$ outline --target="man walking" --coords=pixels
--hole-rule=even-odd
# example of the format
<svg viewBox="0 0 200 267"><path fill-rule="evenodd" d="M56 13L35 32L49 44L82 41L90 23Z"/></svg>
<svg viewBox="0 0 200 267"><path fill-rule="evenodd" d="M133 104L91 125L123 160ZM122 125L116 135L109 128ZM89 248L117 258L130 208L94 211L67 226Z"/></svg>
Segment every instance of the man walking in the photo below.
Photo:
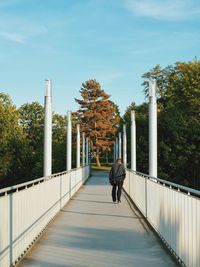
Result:
<svg viewBox="0 0 200 267"><path fill-rule="evenodd" d="M117 199L118 204L119 203L121 202L121 192L123 184L126 174L126 172L123 164L121 158L118 158L116 162L112 166L109 175L109 181L112 186L112 199L115 204Z"/></svg>

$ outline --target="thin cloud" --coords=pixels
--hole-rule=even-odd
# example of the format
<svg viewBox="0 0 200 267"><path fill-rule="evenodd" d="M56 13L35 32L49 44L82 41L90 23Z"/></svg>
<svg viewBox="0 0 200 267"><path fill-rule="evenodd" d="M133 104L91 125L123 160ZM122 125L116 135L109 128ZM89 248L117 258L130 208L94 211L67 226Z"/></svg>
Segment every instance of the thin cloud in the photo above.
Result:
<svg viewBox="0 0 200 267"><path fill-rule="evenodd" d="M4 38L3 39L17 43L24 44L26 43L24 36L21 35L16 33L8 32L0 32L0 38Z"/></svg>
<svg viewBox="0 0 200 267"><path fill-rule="evenodd" d="M46 27L36 22L26 21L28 20L16 17L12 17L12 18L6 16L2 16L0 19L0 38L8 41L20 44L27 44L31 41L29 40L39 36L44 35L48 33L48 31Z"/></svg>
<svg viewBox="0 0 200 267"><path fill-rule="evenodd" d="M168 21L172 20L172 21L189 19L198 17L200 14L200 5L198 0L173 0L175 1L169 0L150 0L152 1L146 0L125 0L126 6L131 12L137 15L156 19L161 20L168 20Z"/></svg>

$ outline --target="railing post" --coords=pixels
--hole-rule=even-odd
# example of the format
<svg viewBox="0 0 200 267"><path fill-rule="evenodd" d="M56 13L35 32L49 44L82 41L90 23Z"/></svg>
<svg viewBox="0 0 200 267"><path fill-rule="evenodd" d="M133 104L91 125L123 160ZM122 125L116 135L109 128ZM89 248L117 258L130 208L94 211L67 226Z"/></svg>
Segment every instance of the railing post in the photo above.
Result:
<svg viewBox="0 0 200 267"><path fill-rule="evenodd" d="M123 124L123 162L125 169L127 166L127 145L126 130L126 126L127 125Z"/></svg>
<svg viewBox="0 0 200 267"><path fill-rule="evenodd" d="M149 174L152 178L153 177L157 178L157 112L156 93L156 81L154 80L150 81L149 82Z"/></svg>
<svg viewBox="0 0 200 267"><path fill-rule="evenodd" d="M82 164L83 168L85 165L85 134L86 133L82 132Z"/></svg>
<svg viewBox="0 0 200 267"><path fill-rule="evenodd" d="M45 87L46 91L45 93L44 110L45 114L44 119L44 166L43 173L44 177L52 174L52 91L51 80L46 80L45 83Z"/></svg>
<svg viewBox="0 0 200 267"><path fill-rule="evenodd" d="M71 111L68 111L67 116L68 120L67 127L67 171L70 170L71 170L72 160L72 156L71 158L72 154L72 132L71 117Z"/></svg>
<svg viewBox="0 0 200 267"><path fill-rule="evenodd" d="M78 169L80 166L80 126L81 125L77 124L77 150L76 161L76 165Z"/></svg>
<svg viewBox="0 0 200 267"><path fill-rule="evenodd" d="M136 130L135 115L135 111L133 110L131 110L131 169L135 171L136 171Z"/></svg>
<svg viewBox="0 0 200 267"><path fill-rule="evenodd" d="M13 219L13 193L9 194L9 245L10 243L9 260L10 266L13 266L13 250L14 246L13 237L13 228L14 230L13 222L14 224Z"/></svg>
<svg viewBox="0 0 200 267"><path fill-rule="evenodd" d="M121 148L122 147L121 142L121 132L119 132L119 152L118 150L119 154L118 157L121 158L122 157L122 153Z"/></svg>
<svg viewBox="0 0 200 267"><path fill-rule="evenodd" d="M147 177L144 177L145 181L145 216L147 220L148 216L148 208L147 204L148 206L148 200L147 202L148 198L148 197L147 193L148 195L147 187Z"/></svg>

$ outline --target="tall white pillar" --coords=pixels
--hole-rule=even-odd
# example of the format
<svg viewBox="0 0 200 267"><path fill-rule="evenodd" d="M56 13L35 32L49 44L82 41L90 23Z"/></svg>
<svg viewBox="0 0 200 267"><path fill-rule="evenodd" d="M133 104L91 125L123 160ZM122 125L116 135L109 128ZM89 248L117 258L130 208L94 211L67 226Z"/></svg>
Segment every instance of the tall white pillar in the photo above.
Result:
<svg viewBox="0 0 200 267"><path fill-rule="evenodd" d="M150 81L149 82L149 175L153 177L157 177L157 112L156 93L156 81L154 80Z"/></svg>
<svg viewBox="0 0 200 267"><path fill-rule="evenodd" d="M86 165L90 164L89 163L89 139L90 138L86 137Z"/></svg>
<svg viewBox="0 0 200 267"><path fill-rule="evenodd" d="M123 124L123 162L125 169L127 166L127 143L126 130L126 126L127 125Z"/></svg>
<svg viewBox="0 0 200 267"><path fill-rule="evenodd" d="M80 126L81 125L77 124L77 146L76 161L76 167L79 168L80 166Z"/></svg>
<svg viewBox="0 0 200 267"><path fill-rule="evenodd" d="M71 170L72 166L72 131L71 116L71 111L68 111L67 114L67 121L68 119L67 128L67 171L70 170Z"/></svg>
<svg viewBox="0 0 200 267"><path fill-rule="evenodd" d="M115 162L119 157L119 150L118 137L116 137L116 142L115 143L116 147L115 152L116 152L115 157Z"/></svg>
<svg viewBox="0 0 200 267"><path fill-rule="evenodd" d="M85 134L86 133L82 132L82 166L85 166Z"/></svg>
<svg viewBox="0 0 200 267"><path fill-rule="evenodd" d="M114 141L113 148L113 161L115 164L116 158L116 143Z"/></svg>
<svg viewBox="0 0 200 267"><path fill-rule="evenodd" d="M119 132L119 153L118 157L121 158L122 156L122 148L121 150L122 146L122 142L121 138L122 140L121 136L121 132Z"/></svg>
<svg viewBox="0 0 200 267"><path fill-rule="evenodd" d="M135 115L135 111L133 110L131 110L131 169L135 171L136 171L136 130Z"/></svg>
<svg viewBox="0 0 200 267"><path fill-rule="evenodd" d="M52 174L52 87L51 80L46 80L45 83L45 95L44 108L45 112L44 125L44 165L43 174L44 176L48 176Z"/></svg>

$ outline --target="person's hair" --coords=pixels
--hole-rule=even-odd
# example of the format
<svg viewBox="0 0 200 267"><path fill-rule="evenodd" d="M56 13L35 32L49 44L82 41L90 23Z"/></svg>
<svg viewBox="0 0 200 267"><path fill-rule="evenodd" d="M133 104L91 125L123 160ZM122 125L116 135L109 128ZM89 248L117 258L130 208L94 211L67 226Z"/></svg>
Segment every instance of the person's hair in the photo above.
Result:
<svg viewBox="0 0 200 267"><path fill-rule="evenodd" d="M121 161L122 163L122 158L117 158L116 162Z"/></svg>

